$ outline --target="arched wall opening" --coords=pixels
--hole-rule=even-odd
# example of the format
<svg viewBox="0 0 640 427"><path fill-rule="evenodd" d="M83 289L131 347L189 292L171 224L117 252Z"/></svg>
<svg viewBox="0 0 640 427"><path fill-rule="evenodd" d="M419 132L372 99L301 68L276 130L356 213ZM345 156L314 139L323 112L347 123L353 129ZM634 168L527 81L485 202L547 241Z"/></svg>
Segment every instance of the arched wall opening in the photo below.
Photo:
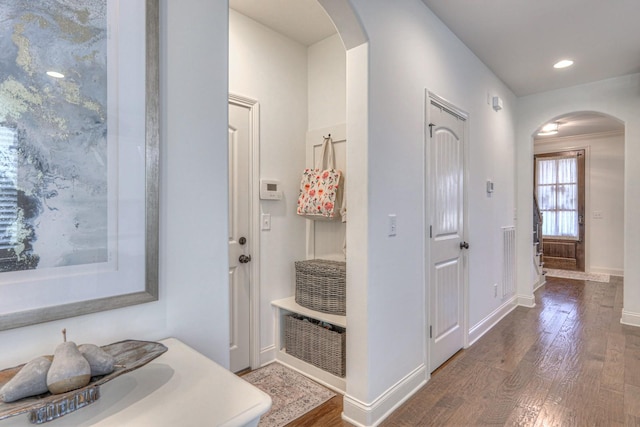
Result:
<svg viewBox="0 0 640 427"><path fill-rule="evenodd" d="M578 193L565 193L573 199L562 196L564 191L538 194L535 179L533 189L542 210L552 209L542 215L543 224L537 249L539 255L538 266L533 273L539 275L538 283L544 283L543 269L546 273L550 269L572 270L623 277L624 239L624 123L612 116L594 111L577 111L553 117L541 124L532 135L534 146L533 163L538 155L542 160L570 154L584 155L580 163L584 164L584 175L575 175ZM553 209L556 197L576 204L576 215L561 214L567 216L562 222ZM561 231L553 229L561 223L565 229L561 232L576 232L576 238L556 237L548 236ZM554 177L546 176L547 180Z"/></svg>
<svg viewBox="0 0 640 427"><path fill-rule="evenodd" d="M640 244L636 241L640 234L640 228L632 219L640 210L640 188L635 184L640 178L640 173L635 166L640 159L640 124L637 119L637 112L640 108L640 100L636 96L640 83L640 75L636 74L524 97L518 99L516 134L517 147L516 152L516 199L518 220L517 227L517 270L519 303L524 306L535 306L534 283L531 277L532 255L532 237L531 226L533 219L533 199L531 194L533 186L533 134L549 119L563 116L568 112L589 111L601 113L615 119L624 124L624 257L624 298L621 323L640 326L640 287L638 283L640 276L640 268L633 260L640 256Z"/></svg>

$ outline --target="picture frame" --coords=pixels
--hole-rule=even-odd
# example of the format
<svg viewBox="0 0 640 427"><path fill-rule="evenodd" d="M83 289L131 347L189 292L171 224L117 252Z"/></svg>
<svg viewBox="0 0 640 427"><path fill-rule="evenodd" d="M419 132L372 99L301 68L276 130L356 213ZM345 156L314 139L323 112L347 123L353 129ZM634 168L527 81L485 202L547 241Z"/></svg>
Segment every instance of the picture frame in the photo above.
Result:
<svg viewBox="0 0 640 427"><path fill-rule="evenodd" d="M0 331L158 300L159 182L159 0L103 0L107 13L105 35L107 63L104 67L107 82L105 116L105 175L105 210L92 205L83 209L105 220L102 238L106 243L102 249L103 257L94 262L86 261L39 269L23 269L19 271L0 271ZM67 29L76 25L61 13L51 21ZM0 61L0 97L16 93L2 89L4 71ZM39 22L44 29L47 19L30 13L27 20ZM43 235L50 233L52 228L39 222L31 228L40 227ZM95 56L95 39L82 60ZM48 205L54 194L44 201L43 211L60 211ZM73 11L82 24L86 21L86 12ZM5 122L20 123L18 119L5 112ZM95 7L95 0L85 0L87 9ZM64 49L53 49L52 57L60 56ZM25 34L24 26L14 26L13 31L19 30ZM0 128L3 124L3 112L0 108ZM92 76L88 85L101 79ZM18 45L21 39L17 36L11 39ZM74 226L79 229L82 225L79 220ZM73 175L73 186L78 179Z"/></svg>

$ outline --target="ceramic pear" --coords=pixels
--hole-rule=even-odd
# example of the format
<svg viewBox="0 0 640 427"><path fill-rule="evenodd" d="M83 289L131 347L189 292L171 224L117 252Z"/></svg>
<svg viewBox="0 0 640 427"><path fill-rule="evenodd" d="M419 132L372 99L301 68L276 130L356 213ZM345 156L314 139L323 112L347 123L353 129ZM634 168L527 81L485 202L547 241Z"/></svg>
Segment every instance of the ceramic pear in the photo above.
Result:
<svg viewBox="0 0 640 427"><path fill-rule="evenodd" d="M6 403L13 402L22 398L36 395L48 392L47 379L47 374L52 363L50 356L42 356L34 359L25 364L15 376L0 389L0 400Z"/></svg>
<svg viewBox="0 0 640 427"><path fill-rule="evenodd" d="M91 376L96 376L109 374L114 370L115 358L96 345L92 344L81 344L77 348L89 363L91 370Z"/></svg>
<svg viewBox="0 0 640 427"><path fill-rule="evenodd" d="M80 352L74 342L66 342L66 330L63 330L64 340L55 350L52 363L47 374L47 384L49 391L53 394L58 394L77 389L83 387L89 383L91 378L91 369L89 363Z"/></svg>

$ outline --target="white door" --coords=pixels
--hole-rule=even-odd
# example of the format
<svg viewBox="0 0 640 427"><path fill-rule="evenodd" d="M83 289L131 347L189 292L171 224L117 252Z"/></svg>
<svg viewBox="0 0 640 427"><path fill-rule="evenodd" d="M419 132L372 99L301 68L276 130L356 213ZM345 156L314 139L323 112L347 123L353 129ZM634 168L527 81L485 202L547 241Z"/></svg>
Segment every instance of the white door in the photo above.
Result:
<svg viewBox="0 0 640 427"><path fill-rule="evenodd" d="M430 207L430 263L429 267L430 287L430 314L429 319L430 351L430 370L434 370L464 346L464 297L465 269L464 214L464 118L450 110L430 101L430 107L428 143Z"/></svg>
<svg viewBox="0 0 640 427"><path fill-rule="evenodd" d="M229 132L228 137L229 151L229 264L230 320L230 371L235 372L250 367L250 301L251 288L250 266L251 254L249 250L253 245L250 239L250 170L251 131L250 108L229 101Z"/></svg>

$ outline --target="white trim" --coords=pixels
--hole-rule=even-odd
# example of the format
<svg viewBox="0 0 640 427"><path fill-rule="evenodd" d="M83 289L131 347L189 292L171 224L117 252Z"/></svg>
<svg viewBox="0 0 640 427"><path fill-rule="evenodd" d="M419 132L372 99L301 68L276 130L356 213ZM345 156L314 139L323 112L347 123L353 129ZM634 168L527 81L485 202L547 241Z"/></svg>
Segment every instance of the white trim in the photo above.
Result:
<svg viewBox="0 0 640 427"><path fill-rule="evenodd" d="M560 137L537 139L534 136L534 152L536 145L542 146L546 144L562 142L567 141L567 142L575 140L582 141L586 139L597 139L612 136L618 136L626 134L624 130L619 130L617 131L610 131L594 133L586 134L575 135Z"/></svg>
<svg viewBox="0 0 640 427"><path fill-rule="evenodd" d="M276 361L276 357L277 351L275 344L274 344L260 350L259 358L259 362L258 366L263 367L267 365Z"/></svg>
<svg viewBox="0 0 640 427"><path fill-rule="evenodd" d="M252 257L250 267L250 369L256 369L263 364L260 349L260 237L261 236L259 215L260 211L259 189L260 167L260 105L257 100L230 93L228 102L247 108L249 112L250 137L249 194L249 209L250 227L248 239L248 250Z"/></svg>
<svg viewBox="0 0 640 427"><path fill-rule="evenodd" d="M423 363L398 382L381 394L380 396L370 403L363 402L347 394L344 394L342 419L357 426L377 426L395 410L404 403L424 385L426 384L428 374L426 366Z"/></svg>
<svg viewBox="0 0 640 427"><path fill-rule="evenodd" d="M472 345L485 334L489 331L506 316L514 310L519 305L515 302L517 297L513 296L499 307L478 323L469 330L469 343L467 347Z"/></svg>
<svg viewBox="0 0 640 427"><path fill-rule="evenodd" d="M591 273L607 274L611 276L617 276L624 277L624 269L613 269L604 267L592 266L588 272Z"/></svg>
<svg viewBox="0 0 640 427"><path fill-rule="evenodd" d="M533 294L529 295L523 295L519 294L514 297L517 299L517 305L529 308L534 308L536 305L535 301L535 297Z"/></svg>
<svg viewBox="0 0 640 427"><path fill-rule="evenodd" d="M632 326L640 327L640 313L636 313L627 311L626 310L622 310L622 316L620 322L622 324Z"/></svg>

